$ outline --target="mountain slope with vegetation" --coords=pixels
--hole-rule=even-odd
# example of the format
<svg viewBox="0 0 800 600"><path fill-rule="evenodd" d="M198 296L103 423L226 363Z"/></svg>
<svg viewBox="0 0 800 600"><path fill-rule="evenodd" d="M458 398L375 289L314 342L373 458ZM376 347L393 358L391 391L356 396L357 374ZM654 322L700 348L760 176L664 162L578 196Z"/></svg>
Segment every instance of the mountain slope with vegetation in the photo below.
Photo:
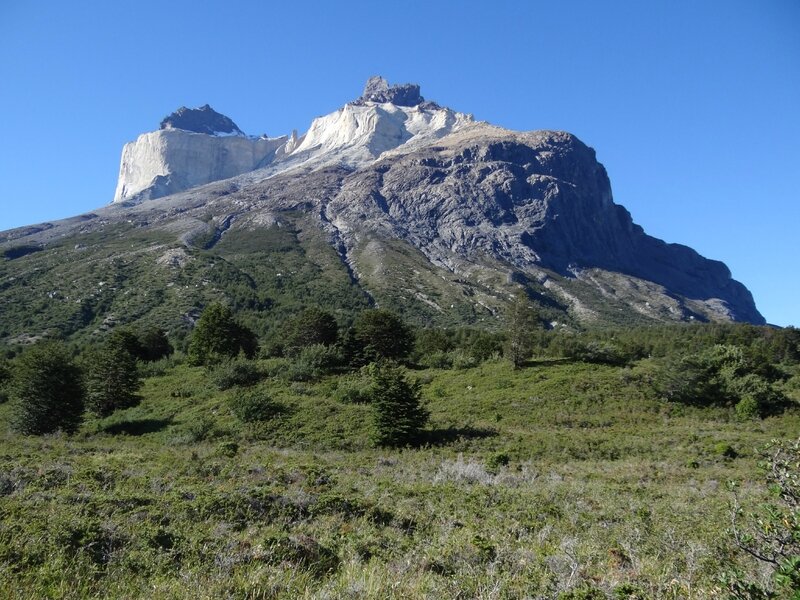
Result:
<svg viewBox="0 0 800 600"><path fill-rule="evenodd" d="M140 364L140 403L105 416L88 415L75 436L31 437L3 432L0 469L4 524L0 530L0 579L13 596L148 597L400 597L715 598L746 585L780 597L792 586L740 548L730 524L735 505L742 509L737 531L752 531L762 503L776 503L757 465L766 446L778 439L786 446L800 431L800 348L796 332L744 326L691 325L583 334L532 332L534 357L517 368L499 353L503 336L463 330L421 330L406 360L406 381L416 381L428 417L414 437L396 449L374 434L379 426L375 365L358 368L360 353L352 351L353 337L341 333L339 360L314 364L309 353L249 360L243 357L192 368L178 355ZM735 384L760 376L773 394L759 415L738 409L750 391ZM719 386L676 395L691 363ZM13 400L0 406L0 419L10 421L17 405ZM327 322L311 313L295 325ZM361 330L362 349L376 328Z"/></svg>

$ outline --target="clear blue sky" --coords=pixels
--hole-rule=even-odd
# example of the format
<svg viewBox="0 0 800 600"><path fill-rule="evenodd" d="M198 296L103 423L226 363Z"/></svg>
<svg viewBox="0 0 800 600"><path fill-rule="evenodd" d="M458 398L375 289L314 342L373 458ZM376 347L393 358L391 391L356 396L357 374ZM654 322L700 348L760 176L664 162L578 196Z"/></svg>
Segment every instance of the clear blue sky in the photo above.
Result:
<svg viewBox="0 0 800 600"><path fill-rule="evenodd" d="M2 0L0 8L0 230L70 216L108 203L113 196L122 144L153 128L174 108L209 103L249 133L277 135L307 128L313 117L330 112L359 95L366 77L380 73L392 82L420 82L423 96L493 123L519 130L550 128L571 131L592 147L609 172L615 197L651 235L693 247L707 257L722 260L753 293L759 309L772 324L800 326L800 114L800 3L796 0L549 1L263 2L46 1Z"/></svg>

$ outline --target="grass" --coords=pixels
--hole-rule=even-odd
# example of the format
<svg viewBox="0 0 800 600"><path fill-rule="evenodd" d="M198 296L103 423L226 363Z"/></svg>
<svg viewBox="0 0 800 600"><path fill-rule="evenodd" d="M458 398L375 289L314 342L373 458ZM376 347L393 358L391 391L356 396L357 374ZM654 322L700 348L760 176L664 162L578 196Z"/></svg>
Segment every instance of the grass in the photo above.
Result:
<svg viewBox="0 0 800 600"><path fill-rule="evenodd" d="M739 422L732 409L688 407L659 401L647 384L648 361L626 368L555 361L534 362L516 373L504 362L490 361L470 370L416 370L433 417L422 446L393 451L370 447L371 407L334 401L339 376L312 383L290 383L271 377L254 388L272 397L282 410L264 425L241 424L231 415L226 398L236 390L217 391L205 369L168 365L161 375L146 378L141 405L100 420L88 420L75 437L28 438L5 432L0 440L0 585L7 597L243 598L545 598L571 597L712 598L718 573L736 566L754 580L765 576L758 565L733 550L726 531L730 497L725 482L738 480L742 501L753 506L765 496L755 450L773 438L790 439L800 431L800 414L795 410L759 421ZM275 361L262 361L265 371L275 370ZM0 406L0 419L8 418L8 404Z"/></svg>

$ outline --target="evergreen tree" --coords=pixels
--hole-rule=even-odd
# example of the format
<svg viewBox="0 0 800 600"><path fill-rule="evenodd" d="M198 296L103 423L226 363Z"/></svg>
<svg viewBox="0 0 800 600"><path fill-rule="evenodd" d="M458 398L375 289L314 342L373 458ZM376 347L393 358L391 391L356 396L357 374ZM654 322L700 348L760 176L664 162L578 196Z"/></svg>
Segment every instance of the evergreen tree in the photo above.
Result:
<svg viewBox="0 0 800 600"><path fill-rule="evenodd" d="M317 308L307 308L288 321L284 329L284 348L287 355L292 356L298 354L302 349L315 345L323 345L328 346L336 344L338 337L338 325L333 315Z"/></svg>
<svg viewBox="0 0 800 600"><path fill-rule="evenodd" d="M60 430L73 434L81 424L84 407L84 389L80 370L73 360L67 348L61 342L44 342L31 347L18 358L12 373L11 390L15 403L12 425L15 430L28 435L38 435L50 433Z"/></svg>
<svg viewBox="0 0 800 600"><path fill-rule="evenodd" d="M174 350L163 330L153 327L146 329L138 336L140 351L136 358L150 362L158 360L172 354Z"/></svg>
<svg viewBox="0 0 800 600"><path fill-rule="evenodd" d="M86 374L86 398L87 408L100 417L108 416L116 410L127 408L137 405L141 399L136 393L142 384L138 373L136 356L131 351L130 337L126 331L120 330L112 333L100 347L90 352L87 359Z"/></svg>
<svg viewBox="0 0 800 600"><path fill-rule="evenodd" d="M391 311L380 309L363 310L357 317L353 327L353 336L362 348L365 359L374 361L382 359L401 360L407 357L414 347L414 334L410 327L404 323L400 317Z"/></svg>
<svg viewBox="0 0 800 600"><path fill-rule="evenodd" d="M252 331L238 324L234 319L230 308L216 302L205 309L193 330L188 350L188 356L190 364L197 365L209 365L217 363L226 358L236 357L240 352L251 358L255 353L258 345L256 336Z"/></svg>
<svg viewBox="0 0 800 600"><path fill-rule="evenodd" d="M532 306L528 297L523 293L518 293L509 307L506 320L507 334L506 355L515 370L521 368L529 357L533 347L534 335L538 325L538 313Z"/></svg>
<svg viewBox="0 0 800 600"><path fill-rule="evenodd" d="M401 368L388 363L371 366L372 374L371 398L374 411L375 434L374 439L377 444L383 446L402 446L416 441L429 416L421 401L420 382L409 382Z"/></svg>

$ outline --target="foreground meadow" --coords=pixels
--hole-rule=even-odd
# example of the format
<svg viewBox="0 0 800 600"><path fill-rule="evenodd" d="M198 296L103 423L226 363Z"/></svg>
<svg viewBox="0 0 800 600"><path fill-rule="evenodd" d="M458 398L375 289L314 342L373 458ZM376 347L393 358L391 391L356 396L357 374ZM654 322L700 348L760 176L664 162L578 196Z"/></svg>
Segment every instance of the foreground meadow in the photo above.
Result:
<svg viewBox="0 0 800 600"><path fill-rule="evenodd" d="M734 491L742 507L755 508L768 497L757 451L774 439L793 440L800 431L800 414L796 407L763 419L739 419L732 408L690 406L662 401L648 384L651 366L646 359L628 367L536 360L517 372L500 359L462 370L415 370L432 417L420 446L396 450L378 449L371 445L372 406L349 402L338 390L352 383L352 376L329 376L312 383L268 377L256 387L276 401L276 415L258 425L240 423L232 416L226 399L237 390L220 391L210 383L207 370L167 361L150 369L139 406L86 422L75 436L26 437L4 431L0 440L0 591L11 598L721 598L720 575L735 569L756 583L768 581L765 568L734 547L729 531ZM260 362L266 373L277 368L274 360ZM8 419L9 405L0 405L0 420Z"/></svg>

